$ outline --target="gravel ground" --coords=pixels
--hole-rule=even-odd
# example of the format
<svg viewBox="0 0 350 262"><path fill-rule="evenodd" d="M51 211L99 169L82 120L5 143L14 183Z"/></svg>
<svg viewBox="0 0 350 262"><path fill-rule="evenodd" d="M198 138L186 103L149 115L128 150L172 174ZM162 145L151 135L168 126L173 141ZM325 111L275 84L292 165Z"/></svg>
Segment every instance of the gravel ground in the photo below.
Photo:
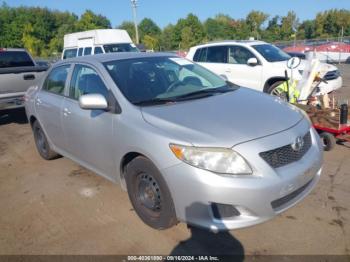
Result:
<svg viewBox="0 0 350 262"><path fill-rule="evenodd" d="M224 233L215 234L199 229L190 229L182 223L171 229L163 231L156 231L143 224L133 210L126 194L116 185L79 166L65 157L52 161L45 161L40 158L35 148L31 131L22 110L0 115L0 254L163 254L240 254L245 255L256 254L291 254L295 255L316 254L350 254L350 145L337 145L335 150L325 154L324 172L316 188L304 201L268 222L252 227ZM344 79L344 87L336 93L350 98L350 65L340 66Z"/></svg>

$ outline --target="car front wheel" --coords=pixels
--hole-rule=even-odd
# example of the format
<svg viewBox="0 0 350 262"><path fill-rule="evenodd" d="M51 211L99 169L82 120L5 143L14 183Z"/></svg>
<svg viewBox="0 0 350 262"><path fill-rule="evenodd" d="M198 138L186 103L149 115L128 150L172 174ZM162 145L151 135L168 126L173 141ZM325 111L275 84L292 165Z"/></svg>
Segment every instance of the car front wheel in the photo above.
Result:
<svg viewBox="0 0 350 262"><path fill-rule="evenodd" d="M169 190L166 183L161 174L154 164L147 158L140 156L134 159L127 165L126 172L126 182L128 194L135 211L144 223L156 229L166 229L171 227L177 223L177 221L173 201Z"/></svg>
<svg viewBox="0 0 350 262"><path fill-rule="evenodd" d="M283 83L285 81L278 81L270 85L266 91L266 93L270 94L271 95L280 97L281 99L286 101L287 99L287 97L286 92L284 92L278 89L277 87Z"/></svg>

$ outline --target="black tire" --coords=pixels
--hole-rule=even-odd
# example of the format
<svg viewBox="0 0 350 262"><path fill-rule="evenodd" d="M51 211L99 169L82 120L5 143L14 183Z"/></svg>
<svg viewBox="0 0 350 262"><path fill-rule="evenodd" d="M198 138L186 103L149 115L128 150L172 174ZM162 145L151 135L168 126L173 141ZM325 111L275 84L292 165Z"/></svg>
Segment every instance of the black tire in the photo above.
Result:
<svg viewBox="0 0 350 262"><path fill-rule="evenodd" d="M33 132L34 136L35 143L38 151L42 158L49 160L55 159L59 157L59 154L58 154L52 150L47 139L45 134L42 129L38 121L35 121L32 125Z"/></svg>
<svg viewBox="0 0 350 262"><path fill-rule="evenodd" d="M333 134L327 132L323 132L319 134L323 144L324 151L328 151L332 150L335 146L336 144L336 140Z"/></svg>
<svg viewBox="0 0 350 262"><path fill-rule="evenodd" d="M127 165L126 172L126 182L128 194L133 207L138 215L144 223L155 229L166 229L174 226L177 222L175 210L171 195L166 183L161 174L154 164L145 157L139 156L134 159Z"/></svg>
<svg viewBox="0 0 350 262"><path fill-rule="evenodd" d="M273 83L264 91L268 94L280 97L281 98L284 100L286 100L286 94L284 93L279 95L279 94L274 93L275 88L284 82L285 81L277 81Z"/></svg>

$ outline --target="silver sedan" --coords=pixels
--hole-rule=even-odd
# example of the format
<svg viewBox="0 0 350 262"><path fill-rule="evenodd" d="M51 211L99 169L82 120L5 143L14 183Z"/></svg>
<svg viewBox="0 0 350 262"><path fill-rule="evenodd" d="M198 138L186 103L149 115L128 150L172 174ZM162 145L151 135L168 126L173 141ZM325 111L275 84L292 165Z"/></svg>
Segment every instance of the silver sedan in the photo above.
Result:
<svg viewBox="0 0 350 262"><path fill-rule="evenodd" d="M62 61L53 65L39 85L28 90L25 98L27 115L32 127L38 152L45 159L54 159L61 155L69 158L100 175L114 182L119 182L128 193L131 202L137 214L149 226L159 229L169 228L180 221L217 231L246 227L268 220L302 200L315 186L321 175L322 157L322 147L316 132L303 112L277 98L234 85L196 64L172 54L123 53L91 56Z"/></svg>

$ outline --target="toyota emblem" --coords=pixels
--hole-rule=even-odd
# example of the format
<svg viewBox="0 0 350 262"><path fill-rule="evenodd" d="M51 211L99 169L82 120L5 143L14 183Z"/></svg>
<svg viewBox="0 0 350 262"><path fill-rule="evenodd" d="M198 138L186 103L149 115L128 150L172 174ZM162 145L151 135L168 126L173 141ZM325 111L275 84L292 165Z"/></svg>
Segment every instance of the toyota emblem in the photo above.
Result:
<svg viewBox="0 0 350 262"><path fill-rule="evenodd" d="M295 151L299 151L303 148L304 144L304 141L302 137L300 136L298 136L293 144L291 145L293 150Z"/></svg>

